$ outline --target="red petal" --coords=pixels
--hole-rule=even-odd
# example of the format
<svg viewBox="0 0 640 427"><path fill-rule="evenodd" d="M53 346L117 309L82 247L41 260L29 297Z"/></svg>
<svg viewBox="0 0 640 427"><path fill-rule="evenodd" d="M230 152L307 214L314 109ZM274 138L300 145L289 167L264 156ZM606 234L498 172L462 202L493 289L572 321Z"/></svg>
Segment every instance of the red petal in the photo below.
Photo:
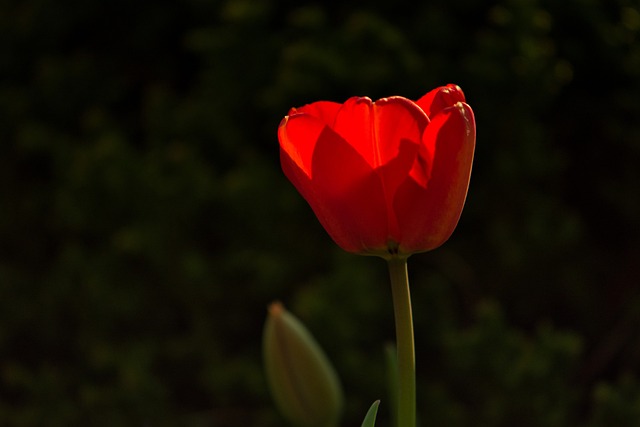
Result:
<svg viewBox="0 0 640 427"><path fill-rule="evenodd" d="M289 115L301 113L308 114L321 120L322 122L330 127L333 127L336 115L342 106L342 104L329 101L318 101L290 111Z"/></svg>
<svg viewBox="0 0 640 427"><path fill-rule="evenodd" d="M461 88L454 84L448 84L448 85L437 88L429 92L419 99L416 103L426 114L430 118L445 108L453 106L456 102L465 102L465 98Z"/></svg>
<svg viewBox="0 0 640 427"><path fill-rule="evenodd" d="M320 120L312 116L305 114L296 114L285 117L281 122L278 129L278 135L281 151L281 156L286 155L288 159L296 165L306 175L311 179L311 172L312 156L319 136L325 128L325 124Z"/></svg>
<svg viewBox="0 0 640 427"><path fill-rule="evenodd" d="M370 166L372 168L376 168L376 155L377 149L374 134L374 119L373 102L368 97L352 97L345 102L337 114L333 129L338 134L351 145Z"/></svg>
<svg viewBox="0 0 640 427"><path fill-rule="evenodd" d="M374 103L368 98L353 97L346 101L337 114L333 128L341 136L368 162L371 167L376 168L387 163L398 155L401 141L405 140L419 144L422 132L428 121L424 113L410 100L400 97L383 98Z"/></svg>
<svg viewBox="0 0 640 427"><path fill-rule="evenodd" d="M430 177L425 188L413 179L405 181L399 189L394 204L395 211L402 228L402 239L400 243L400 251L408 253L435 249L449 238L456 226L464 205L468 187L475 145L475 120L471 109L466 103L458 103L435 115L425 131L423 138L425 145L434 147L434 154Z"/></svg>
<svg viewBox="0 0 640 427"><path fill-rule="evenodd" d="M282 167L285 174L311 206L322 225L338 245L348 252L380 251L386 246L387 234L387 212L383 195L382 185L378 176L361 156L346 141L316 118L305 114L290 116L281 125L279 131Z"/></svg>
<svg viewBox="0 0 640 427"><path fill-rule="evenodd" d="M385 209L388 219L386 240L397 240L399 236L399 228L392 204L397 187L406 179L414 163L421 141L422 134L428 123L428 119L422 110L413 102L403 97L393 97L381 99L374 103L368 98L354 98L348 100L337 114L334 130L343 137L378 174L383 185L383 197L386 202Z"/></svg>

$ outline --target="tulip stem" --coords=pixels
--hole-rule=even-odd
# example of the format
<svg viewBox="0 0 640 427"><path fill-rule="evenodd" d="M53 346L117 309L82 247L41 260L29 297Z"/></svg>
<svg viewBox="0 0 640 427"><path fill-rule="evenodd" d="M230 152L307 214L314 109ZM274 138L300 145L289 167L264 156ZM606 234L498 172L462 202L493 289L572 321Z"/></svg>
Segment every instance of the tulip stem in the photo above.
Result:
<svg viewBox="0 0 640 427"><path fill-rule="evenodd" d="M416 393L414 336L411 304L406 257L392 256L388 261L392 290L395 318L397 349L398 377L397 406L396 427L416 427Z"/></svg>

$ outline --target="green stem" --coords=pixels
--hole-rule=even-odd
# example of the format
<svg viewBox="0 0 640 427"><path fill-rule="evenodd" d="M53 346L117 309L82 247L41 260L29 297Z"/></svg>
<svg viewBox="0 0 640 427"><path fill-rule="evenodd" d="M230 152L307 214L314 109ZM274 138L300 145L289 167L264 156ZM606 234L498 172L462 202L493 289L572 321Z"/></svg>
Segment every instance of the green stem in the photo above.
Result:
<svg viewBox="0 0 640 427"><path fill-rule="evenodd" d="M413 325L411 303L407 267L407 258L395 256L388 260L394 307L396 331L398 371L398 378L397 427L416 427L416 395L415 372L415 355Z"/></svg>

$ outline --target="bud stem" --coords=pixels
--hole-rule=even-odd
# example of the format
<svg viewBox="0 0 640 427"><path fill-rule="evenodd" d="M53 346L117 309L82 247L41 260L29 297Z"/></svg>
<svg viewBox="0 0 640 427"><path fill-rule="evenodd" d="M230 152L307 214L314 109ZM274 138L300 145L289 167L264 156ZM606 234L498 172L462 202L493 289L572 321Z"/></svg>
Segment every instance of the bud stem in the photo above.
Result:
<svg viewBox="0 0 640 427"><path fill-rule="evenodd" d="M411 304L406 257L392 256L388 261L392 290L395 318L397 349L398 375L397 410L397 427L416 427L416 391L415 368L415 355L413 325Z"/></svg>

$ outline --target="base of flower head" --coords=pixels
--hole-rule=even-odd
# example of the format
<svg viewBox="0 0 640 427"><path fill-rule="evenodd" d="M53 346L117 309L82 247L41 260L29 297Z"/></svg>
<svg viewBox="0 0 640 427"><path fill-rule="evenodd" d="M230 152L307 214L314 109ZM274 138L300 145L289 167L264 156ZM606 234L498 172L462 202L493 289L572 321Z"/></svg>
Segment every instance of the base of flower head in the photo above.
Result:
<svg viewBox="0 0 640 427"><path fill-rule="evenodd" d="M404 259L408 258L412 254L408 253L401 253L399 244L393 240L390 239L385 247L377 249L370 249L357 254L368 256L376 256L382 258L386 260L395 259Z"/></svg>

